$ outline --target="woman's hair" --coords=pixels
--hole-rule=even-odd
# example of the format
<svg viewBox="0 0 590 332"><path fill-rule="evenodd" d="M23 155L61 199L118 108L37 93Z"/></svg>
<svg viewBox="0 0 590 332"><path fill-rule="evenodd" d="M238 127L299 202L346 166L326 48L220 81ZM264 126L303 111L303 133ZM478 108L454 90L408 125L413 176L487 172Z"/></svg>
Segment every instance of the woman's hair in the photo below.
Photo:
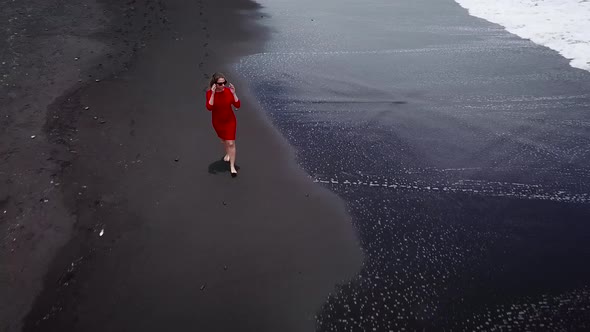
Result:
<svg viewBox="0 0 590 332"><path fill-rule="evenodd" d="M227 79L223 73L217 72L212 75L212 76L209 83L208 89L210 89L212 85L216 83L219 78L224 78L226 81L227 83Z"/></svg>

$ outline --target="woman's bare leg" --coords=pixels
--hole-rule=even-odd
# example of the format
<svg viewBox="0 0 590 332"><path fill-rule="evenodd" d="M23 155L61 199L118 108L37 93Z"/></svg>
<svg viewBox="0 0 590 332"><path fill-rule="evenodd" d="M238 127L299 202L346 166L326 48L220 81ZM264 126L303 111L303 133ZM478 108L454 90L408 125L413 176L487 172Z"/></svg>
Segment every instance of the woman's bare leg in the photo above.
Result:
<svg viewBox="0 0 590 332"><path fill-rule="evenodd" d="M228 152L230 165L230 169L231 173L237 173L237 171L235 167L236 151L235 141L233 140L227 140L226 143L227 150Z"/></svg>
<svg viewBox="0 0 590 332"><path fill-rule="evenodd" d="M227 145L225 140L221 140L221 142L223 146L225 155L224 156L223 160L227 162L229 162L230 159L229 158L228 145Z"/></svg>

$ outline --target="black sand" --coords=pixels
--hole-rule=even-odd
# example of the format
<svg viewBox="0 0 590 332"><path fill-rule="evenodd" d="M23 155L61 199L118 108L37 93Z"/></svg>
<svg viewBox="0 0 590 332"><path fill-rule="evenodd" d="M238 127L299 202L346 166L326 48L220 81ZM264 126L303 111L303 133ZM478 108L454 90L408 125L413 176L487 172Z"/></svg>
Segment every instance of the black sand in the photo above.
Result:
<svg viewBox="0 0 590 332"><path fill-rule="evenodd" d="M204 91L209 73L227 69L237 57L257 50L268 33L253 21L263 14L247 0L191 2L132 1L120 5L115 3L48 4L33 13L57 25L50 38L42 38L43 21L30 18L27 26L39 25L19 46L30 50L19 58L30 62L12 82L5 107L9 110L2 127L2 186L2 253L2 293L1 330L17 332L38 291L42 288L24 322L25 331L57 331L204 330L296 331L313 329L313 318L335 285L353 277L360 267L360 252L348 218L336 197L312 182L293 162L287 146L262 116L237 73L227 72L243 102L238 114L238 178L233 180L221 159L223 153L210 124L210 115L204 108ZM21 87L33 71L36 78L26 89ZM42 5L31 1L31 9ZM33 99L35 104L18 104ZM42 43L46 48L32 47Z"/></svg>

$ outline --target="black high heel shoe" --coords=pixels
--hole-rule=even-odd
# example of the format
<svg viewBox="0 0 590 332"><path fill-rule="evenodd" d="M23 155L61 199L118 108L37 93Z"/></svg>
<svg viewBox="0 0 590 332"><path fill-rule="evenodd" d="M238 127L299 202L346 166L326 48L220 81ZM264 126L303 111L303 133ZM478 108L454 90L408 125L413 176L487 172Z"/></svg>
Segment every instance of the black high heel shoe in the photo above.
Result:
<svg viewBox="0 0 590 332"><path fill-rule="evenodd" d="M236 178L238 174L237 172L235 173L234 173L230 171L230 173L232 178Z"/></svg>

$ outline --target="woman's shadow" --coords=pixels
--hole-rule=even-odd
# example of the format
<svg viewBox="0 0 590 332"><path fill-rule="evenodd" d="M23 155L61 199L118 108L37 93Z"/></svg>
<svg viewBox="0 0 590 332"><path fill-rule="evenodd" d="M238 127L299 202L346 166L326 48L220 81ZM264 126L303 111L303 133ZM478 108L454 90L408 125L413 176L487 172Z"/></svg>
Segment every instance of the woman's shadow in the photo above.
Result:
<svg viewBox="0 0 590 332"><path fill-rule="evenodd" d="M208 172L211 174L225 173L229 173L230 171L230 166L229 162L224 161L223 158L222 158L211 163L208 167ZM240 167L236 164L235 166L237 171L239 171Z"/></svg>

